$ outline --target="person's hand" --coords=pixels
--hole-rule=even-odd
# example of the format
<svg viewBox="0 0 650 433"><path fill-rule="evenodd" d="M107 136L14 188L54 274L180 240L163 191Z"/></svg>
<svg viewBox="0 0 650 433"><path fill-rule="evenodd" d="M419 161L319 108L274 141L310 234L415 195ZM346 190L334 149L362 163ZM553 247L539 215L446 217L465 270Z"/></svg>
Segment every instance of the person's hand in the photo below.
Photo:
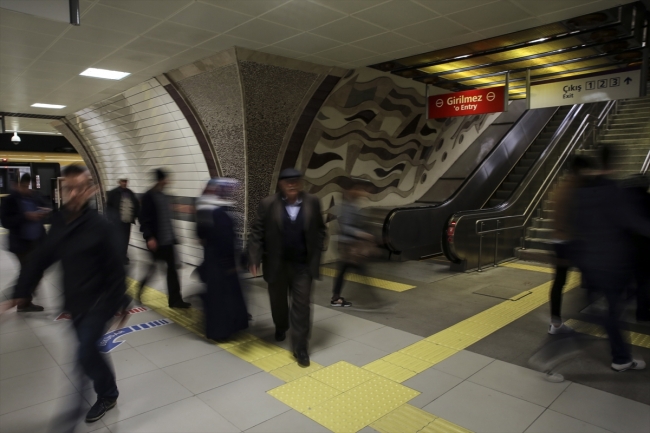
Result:
<svg viewBox="0 0 650 433"><path fill-rule="evenodd" d="M11 300L0 302L0 314L1 314L10 309L16 306L21 302L27 301L27 299L11 299Z"/></svg>
<svg viewBox="0 0 650 433"><path fill-rule="evenodd" d="M35 211L33 212L25 212L25 215L28 220L33 221L38 221L42 219L43 218L43 214L41 212Z"/></svg>
<svg viewBox="0 0 650 433"><path fill-rule="evenodd" d="M256 265L250 265L249 268L250 273L254 276L252 277L257 277L258 273L258 266Z"/></svg>
<svg viewBox="0 0 650 433"><path fill-rule="evenodd" d="M157 249L157 242L155 238L149 238L151 239L147 240L147 247L150 251L155 252Z"/></svg>

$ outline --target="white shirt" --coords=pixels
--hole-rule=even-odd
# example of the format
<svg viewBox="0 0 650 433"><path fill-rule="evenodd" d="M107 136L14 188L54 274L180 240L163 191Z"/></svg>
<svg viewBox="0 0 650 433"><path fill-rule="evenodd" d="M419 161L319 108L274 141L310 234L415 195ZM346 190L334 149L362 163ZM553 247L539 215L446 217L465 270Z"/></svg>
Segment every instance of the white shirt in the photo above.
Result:
<svg viewBox="0 0 650 433"><path fill-rule="evenodd" d="M290 204L286 203L286 199L282 199L285 200L285 208L292 222L294 222L295 221L297 217L301 207L302 201L301 199L297 199L293 204Z"/></svg>

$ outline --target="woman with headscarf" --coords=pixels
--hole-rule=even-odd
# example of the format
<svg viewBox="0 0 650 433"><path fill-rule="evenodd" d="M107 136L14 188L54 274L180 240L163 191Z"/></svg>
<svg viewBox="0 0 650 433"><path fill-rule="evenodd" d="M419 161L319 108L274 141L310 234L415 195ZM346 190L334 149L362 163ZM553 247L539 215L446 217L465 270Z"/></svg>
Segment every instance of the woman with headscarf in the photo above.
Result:
<svg viewBox="0 0 650 433"><path fill-rule="evenodd" d="M235 204L233 197L239 184L235 179L217 178L209 181L203 194L197 201L197 234L204 246L204 261L199 268L199 275L208 288L203 296L206 331L206 338L214 340L223 340L248 327L248 315L237 271L236 257L238 252L236 237L236 214L233 208Z"/></svg>

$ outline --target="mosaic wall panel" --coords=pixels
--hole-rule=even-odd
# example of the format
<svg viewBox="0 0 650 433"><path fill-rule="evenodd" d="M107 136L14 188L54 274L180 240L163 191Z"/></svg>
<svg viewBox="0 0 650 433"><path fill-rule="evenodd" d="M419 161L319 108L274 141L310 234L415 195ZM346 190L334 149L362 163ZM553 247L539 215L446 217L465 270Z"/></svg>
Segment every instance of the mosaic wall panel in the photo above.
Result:
<svg viewBox="0 0 650 433"><path fill-rule="evenodd" d="M187 77L175 83L201 119L212 145L224 176L235 178L241 181L246 181L246 154L244 142L244 122L242 102L242 95L237 64L232 64ZM246 188L241 188L237 199L237 212L243 217L238 223L241 228L245 227L244 217L246 206Z"/></svg>
<svg viewBox="0 0 650 433"><path fill-rule="evenodd" d="M239 64L244 96L248 177L247 181L248 219L249 225L253 221L259 202L276 188L271 184L281 146L293 119L298 115L297 111L306 95L319 78L319 74L248 61L243 61Z"/></svg>
<svg viewBox="0 0 650 433"><path fill-rule="evenodd" d="M119 178L126 177L130 180L130 187L137 195L146 192L154 182L152 170L159 167L165 167L171 175L171 182L166 193L174 197L176 212L191 213L192 209L184 202L190 202L200 194L209 176L204 156L192 129L177 105L157 80L151 79L120 94L68 116L67 120L96 162L99 177L105 192L115 187ZM202 256L202 250L194 235L193 223L181 220L174 220L180 244L179 249L181 261L198 265ZM144 248L144 242L138 227L134 226L131 241L132 245Z"/></svg>
<svg viewBox="0 0 650 433"><path fill-rule="evenodd" d="M372 183L372 191L364 206L398 206L413 203L425 193L494 119L498 114L427 120L425 116L424 85L369 69L352 70L339 82L321 108L306 138L298 159L298 166L305 172L306 186L309 191L321 198L325 210L339 201L343 190L348 188L352 177L367 179Z"/></svg>

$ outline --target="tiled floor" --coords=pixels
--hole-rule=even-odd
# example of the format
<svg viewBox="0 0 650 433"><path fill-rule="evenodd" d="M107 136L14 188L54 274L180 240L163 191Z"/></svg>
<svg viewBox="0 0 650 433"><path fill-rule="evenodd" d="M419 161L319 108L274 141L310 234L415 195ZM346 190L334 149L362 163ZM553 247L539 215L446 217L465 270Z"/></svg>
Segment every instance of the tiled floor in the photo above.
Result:
<svg viewBox="0 0 650 433"><path fill-rule="evenodd" d="M285 382L219 347L204 340L176 323L123 336L124 343L110 355L116 372L120 394L118 405L100 421L91 425L82 424L77 431L102 433L133 432L328 432L326 428L267 393ZM400 384L419 393L409 404L466 429L477 432L650 432L650 406L568 381L558 384L546 382L538 372L465 350L461 351ZM0 429L1 433L54 431L52 422L80 396L80 387L86 405L94 404L94 394L88 383L84 386L77 383L74 365L75 344L68 321L54 321L60 311L56 270L48 273L36 299L48 307L47 312L24 314L10 312L0 316ZM313 305L314 323L311 344L312 361L326 367L341 361L360 367L420 341L423 337L330 308ZM248 332L275 345L269 305L261 284L246 284L246 294L254 319ZM15 276L16 262L3 250L0 254L0 290L7 290ZM192 268L182 270L184 296L194 302L202 286L191 278ZM147 311L130 316L128 326L163 318L157 312ZM140 252L132 251L134 276L141 272ZM165 292L163 278L159 275L148 285ZM359 431L366 433L376 430L366 427ZM287 340L279 346L289 348Z"/></svg>

